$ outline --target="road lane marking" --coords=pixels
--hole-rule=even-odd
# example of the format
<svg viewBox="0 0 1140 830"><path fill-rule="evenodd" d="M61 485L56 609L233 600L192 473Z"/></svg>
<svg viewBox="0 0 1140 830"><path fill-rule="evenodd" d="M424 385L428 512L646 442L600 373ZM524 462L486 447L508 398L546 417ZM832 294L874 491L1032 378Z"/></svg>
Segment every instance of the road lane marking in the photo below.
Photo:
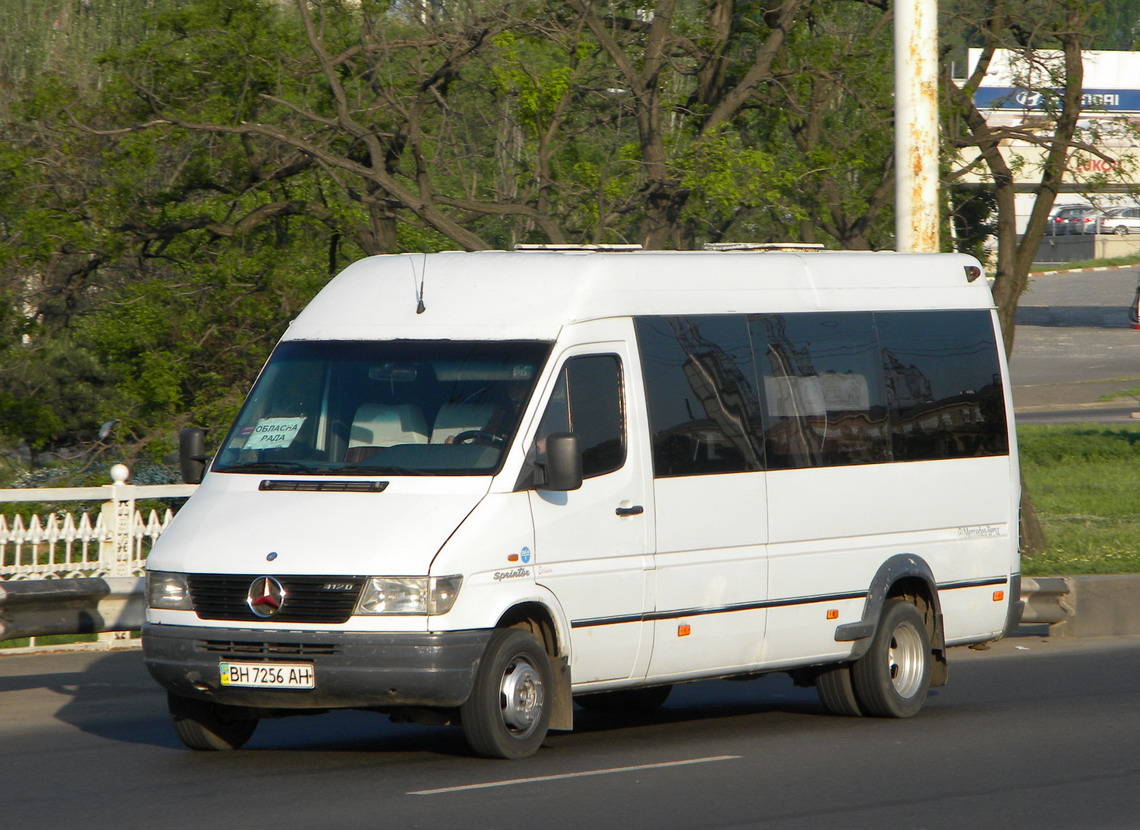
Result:
<svg viewBox="0 0 1140 830"><path fill-rule="evenodd" d="M602 769L516 779L408 792L409 795L432 795L473 790L494 788L561 780L659 769L740 759L740 755L725 755L690 759L668 762Z"/></svg>

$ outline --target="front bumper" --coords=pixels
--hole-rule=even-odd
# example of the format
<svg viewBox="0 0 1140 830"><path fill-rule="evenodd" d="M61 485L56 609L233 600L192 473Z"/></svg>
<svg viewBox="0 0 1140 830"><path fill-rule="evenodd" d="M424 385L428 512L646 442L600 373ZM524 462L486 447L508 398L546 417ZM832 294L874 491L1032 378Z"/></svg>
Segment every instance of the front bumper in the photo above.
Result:
<svg viewBox="0 0 1140 830"><path fill-rule="evenodd" d="M428 633L394 633L275 631L147 624L142 630L144 661L151 675L166 689L177 696L203 699L225 704L272 709L392 708L407 707L457 707L470 695L477 667L492 632L487 630ZM313 663L316 680L312 690L264 689L221 686L219 667L220 661Z"/></svg>

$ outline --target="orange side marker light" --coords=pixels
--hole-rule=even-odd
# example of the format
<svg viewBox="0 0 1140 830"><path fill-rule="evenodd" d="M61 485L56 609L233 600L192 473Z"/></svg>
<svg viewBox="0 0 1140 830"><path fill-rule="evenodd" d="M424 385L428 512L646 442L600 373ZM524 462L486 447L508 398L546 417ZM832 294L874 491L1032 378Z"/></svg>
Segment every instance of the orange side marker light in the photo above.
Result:
<svg viewBox="0 0 1140 830"><path fill-rule="evenodd" d="M688 624L678 624L677 637L683 637L690 636L691 632L691 626Z"/></svg>

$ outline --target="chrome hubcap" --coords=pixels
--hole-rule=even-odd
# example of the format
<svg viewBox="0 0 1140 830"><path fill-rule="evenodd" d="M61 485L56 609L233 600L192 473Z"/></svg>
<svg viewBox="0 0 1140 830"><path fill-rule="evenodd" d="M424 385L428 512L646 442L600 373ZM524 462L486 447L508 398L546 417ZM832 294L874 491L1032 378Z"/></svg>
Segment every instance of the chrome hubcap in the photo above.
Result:
<svg viewBox="0 0 1140 830"><path fill-rule="evenodd" d="M540 674L524 657L516 656L508 665L503 676L500 689L500 704L504 723L516 737L525 738L537 727L541 715L544 702L544 687Z"/></svg>
<svg viewBox="0 0 1140 830"><path fill-rule="evenodd" d="M888 654L888 671L896 693L904 699L913 697L921 689L925 660L921 635L912 623L904 623L896 628L892 634Z"/></svg>

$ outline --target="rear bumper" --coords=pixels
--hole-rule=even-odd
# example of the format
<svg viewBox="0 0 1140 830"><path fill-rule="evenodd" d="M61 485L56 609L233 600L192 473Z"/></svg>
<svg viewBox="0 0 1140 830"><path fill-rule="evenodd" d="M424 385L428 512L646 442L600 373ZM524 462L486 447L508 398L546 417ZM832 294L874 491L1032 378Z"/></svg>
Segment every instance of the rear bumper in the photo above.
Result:
<svg viewBox="0 0 1140 830"><path fill-rule="evenodd" d="M432 707L457 707L470 695L476 670L492 631L486 630L428 633L289 632L147 624L143 629L143 654L148 671L165 689L178 696L203 699L220 703L268 709L300 709ZM220 685L219 662L239 660L246 662L312 663L315 675L314 690L255 689Z"/></svg>

